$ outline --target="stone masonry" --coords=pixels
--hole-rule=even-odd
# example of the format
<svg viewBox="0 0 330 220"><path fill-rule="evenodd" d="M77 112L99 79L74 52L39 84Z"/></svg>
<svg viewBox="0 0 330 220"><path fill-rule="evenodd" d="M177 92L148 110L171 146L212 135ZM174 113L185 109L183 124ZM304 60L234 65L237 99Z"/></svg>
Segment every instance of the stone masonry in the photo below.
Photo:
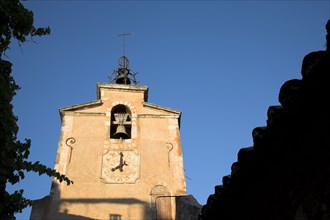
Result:
<svg viewBox="0 0 330 220"><path fill-rule="evenodd" d="M68 186L53 179L50 195L34 202L30 218L34 220L39 219L99 219L122 220L183 219L179 216L191 216L190 219L197 219L197 212L201 205L189 202L195 200L190 196L186 196L186 189L179 129L181 112L176 110L152 104L147 101L148 95L148 87L118 83L114 84L98 83L97 88L97 101L61 108L60 112L62 125L57 154L55 168L59 172L68 176L75 184ZM196 205L195 213L177 213L177 207L188 207ZM125 69L120 68L120 76L126 77L124 73ZM120 78L122 82L128 82L127 78ZM177 197L187 197L187 198L176 201Z"/></svg>

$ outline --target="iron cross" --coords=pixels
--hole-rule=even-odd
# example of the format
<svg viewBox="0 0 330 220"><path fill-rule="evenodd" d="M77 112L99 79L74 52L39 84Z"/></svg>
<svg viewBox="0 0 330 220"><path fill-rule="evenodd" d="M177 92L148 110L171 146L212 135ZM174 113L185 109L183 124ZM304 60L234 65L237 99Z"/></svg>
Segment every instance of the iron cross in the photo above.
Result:
<svg viewBox="0 0 330 220"><path fill-rule="evenodd" d="M123 33L125 32L117 34L115 35L118 36L122 36L123 40L123 56L125 56L125 38L127 35L131 35L135 33L129 32L131 33Z"/></svg>

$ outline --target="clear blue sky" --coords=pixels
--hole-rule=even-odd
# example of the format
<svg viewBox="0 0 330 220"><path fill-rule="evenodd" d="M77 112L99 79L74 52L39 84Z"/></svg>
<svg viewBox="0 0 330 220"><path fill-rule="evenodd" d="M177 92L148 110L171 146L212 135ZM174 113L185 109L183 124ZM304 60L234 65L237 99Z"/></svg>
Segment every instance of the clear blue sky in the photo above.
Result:
<svg viewBox="0 0 330 220"><path fill-rule="evenodd" d="M149 102L182 111L181 126L181 137L188 194L193 194L200 204L205 204L208 196L213 193L214 186L221 184L222 176L229 174L231 164L236 161L239 148L253 146L251 133L253 128L266 125L266 113L269 106L279 104L277 99L279 90L282 84L289 79L300 78L301 61L306 54L312 51L325 49L325 25L330 15L329 0L318 1L140 1L64 1L46 1L36 0L24 2L25 6L34 12L36 26L51 26L52 32L50 36L32 39L37 43L29 42L20 47L14 40L7 55L14 65L13 73L17 82L22 88L15 98L14 103L20 129L19 139L32 138L31 160L41 162L53 168L60 134L60 120L58 108L96 100L96 82L109 82L108 78L117 67L118 58L122 55L122 41L115 34L123 32L135 32L126 38L126 54L130 61L130 66L133 71L140 72L137 76L140 85L149 85ZM38 199L49 194L51 178L30 174L17 186L25 188L25 195L32 199ZM17 215L17 219L28 219L31 209L27 208L22 214Z"/></svg>

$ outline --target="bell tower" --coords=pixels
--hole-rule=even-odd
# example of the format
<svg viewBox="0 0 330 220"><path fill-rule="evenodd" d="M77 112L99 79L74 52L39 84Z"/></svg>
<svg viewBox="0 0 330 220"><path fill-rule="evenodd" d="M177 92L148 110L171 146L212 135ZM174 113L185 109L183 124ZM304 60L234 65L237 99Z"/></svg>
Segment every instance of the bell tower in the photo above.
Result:
<svg viewBox="0 0 330 220"><path fill-rule="evenodd" d="M153 104L148 102L148 86L137 85L136 76L130 69L127 57L123 55L119 60L118 68L113 72L113 76L109 83L100 83L96 84L97 99L91 102L60 108L61 128L55 165L55 169L69 177L75 184L68 186L53 179L50 195L36 201L33 206L30 219L108 219L112 220L141 219L175 219L177 215L175 198L186 195L186 186L184 173L182 151L180 141L180 125L181 111Z"/></svg>

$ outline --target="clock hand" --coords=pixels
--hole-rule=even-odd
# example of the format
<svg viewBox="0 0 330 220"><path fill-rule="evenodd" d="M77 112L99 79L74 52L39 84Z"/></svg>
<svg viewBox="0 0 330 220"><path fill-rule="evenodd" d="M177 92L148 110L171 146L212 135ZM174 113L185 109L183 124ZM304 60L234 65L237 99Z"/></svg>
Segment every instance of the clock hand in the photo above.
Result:
<svg viewBox="0 0 330 220"><path fill-rule="evenodd" d="M123 163L118 166L120 166L119 170L122 172L123 172L123 168L126 164L127 167L128 165L125 160Z"/></svg>
<svg viewBox="0 0 330 220"><path fill-rule="evenodd" d="M111 169L113 171L117 170L118 169L121 171L119 172L123 172L123 168L126 164L127 167L129 165L126 163L127 162L123 160L123 156L124 156L122 152L120 152L120 161L119 165Z"/></svg>
<svg viewBox="0 0 330 220"><path fill-rule="evenodd" d="M117 166L111 169L111 171L115 171L115 170L120 168L120 165Z"/></svg>
<svg viewBox="0 0 330 220"><path fill-rule="evenodd" d="M122 166L123 162L123 154L124 153L120 152L120 164L118 165Z"/></svg>

